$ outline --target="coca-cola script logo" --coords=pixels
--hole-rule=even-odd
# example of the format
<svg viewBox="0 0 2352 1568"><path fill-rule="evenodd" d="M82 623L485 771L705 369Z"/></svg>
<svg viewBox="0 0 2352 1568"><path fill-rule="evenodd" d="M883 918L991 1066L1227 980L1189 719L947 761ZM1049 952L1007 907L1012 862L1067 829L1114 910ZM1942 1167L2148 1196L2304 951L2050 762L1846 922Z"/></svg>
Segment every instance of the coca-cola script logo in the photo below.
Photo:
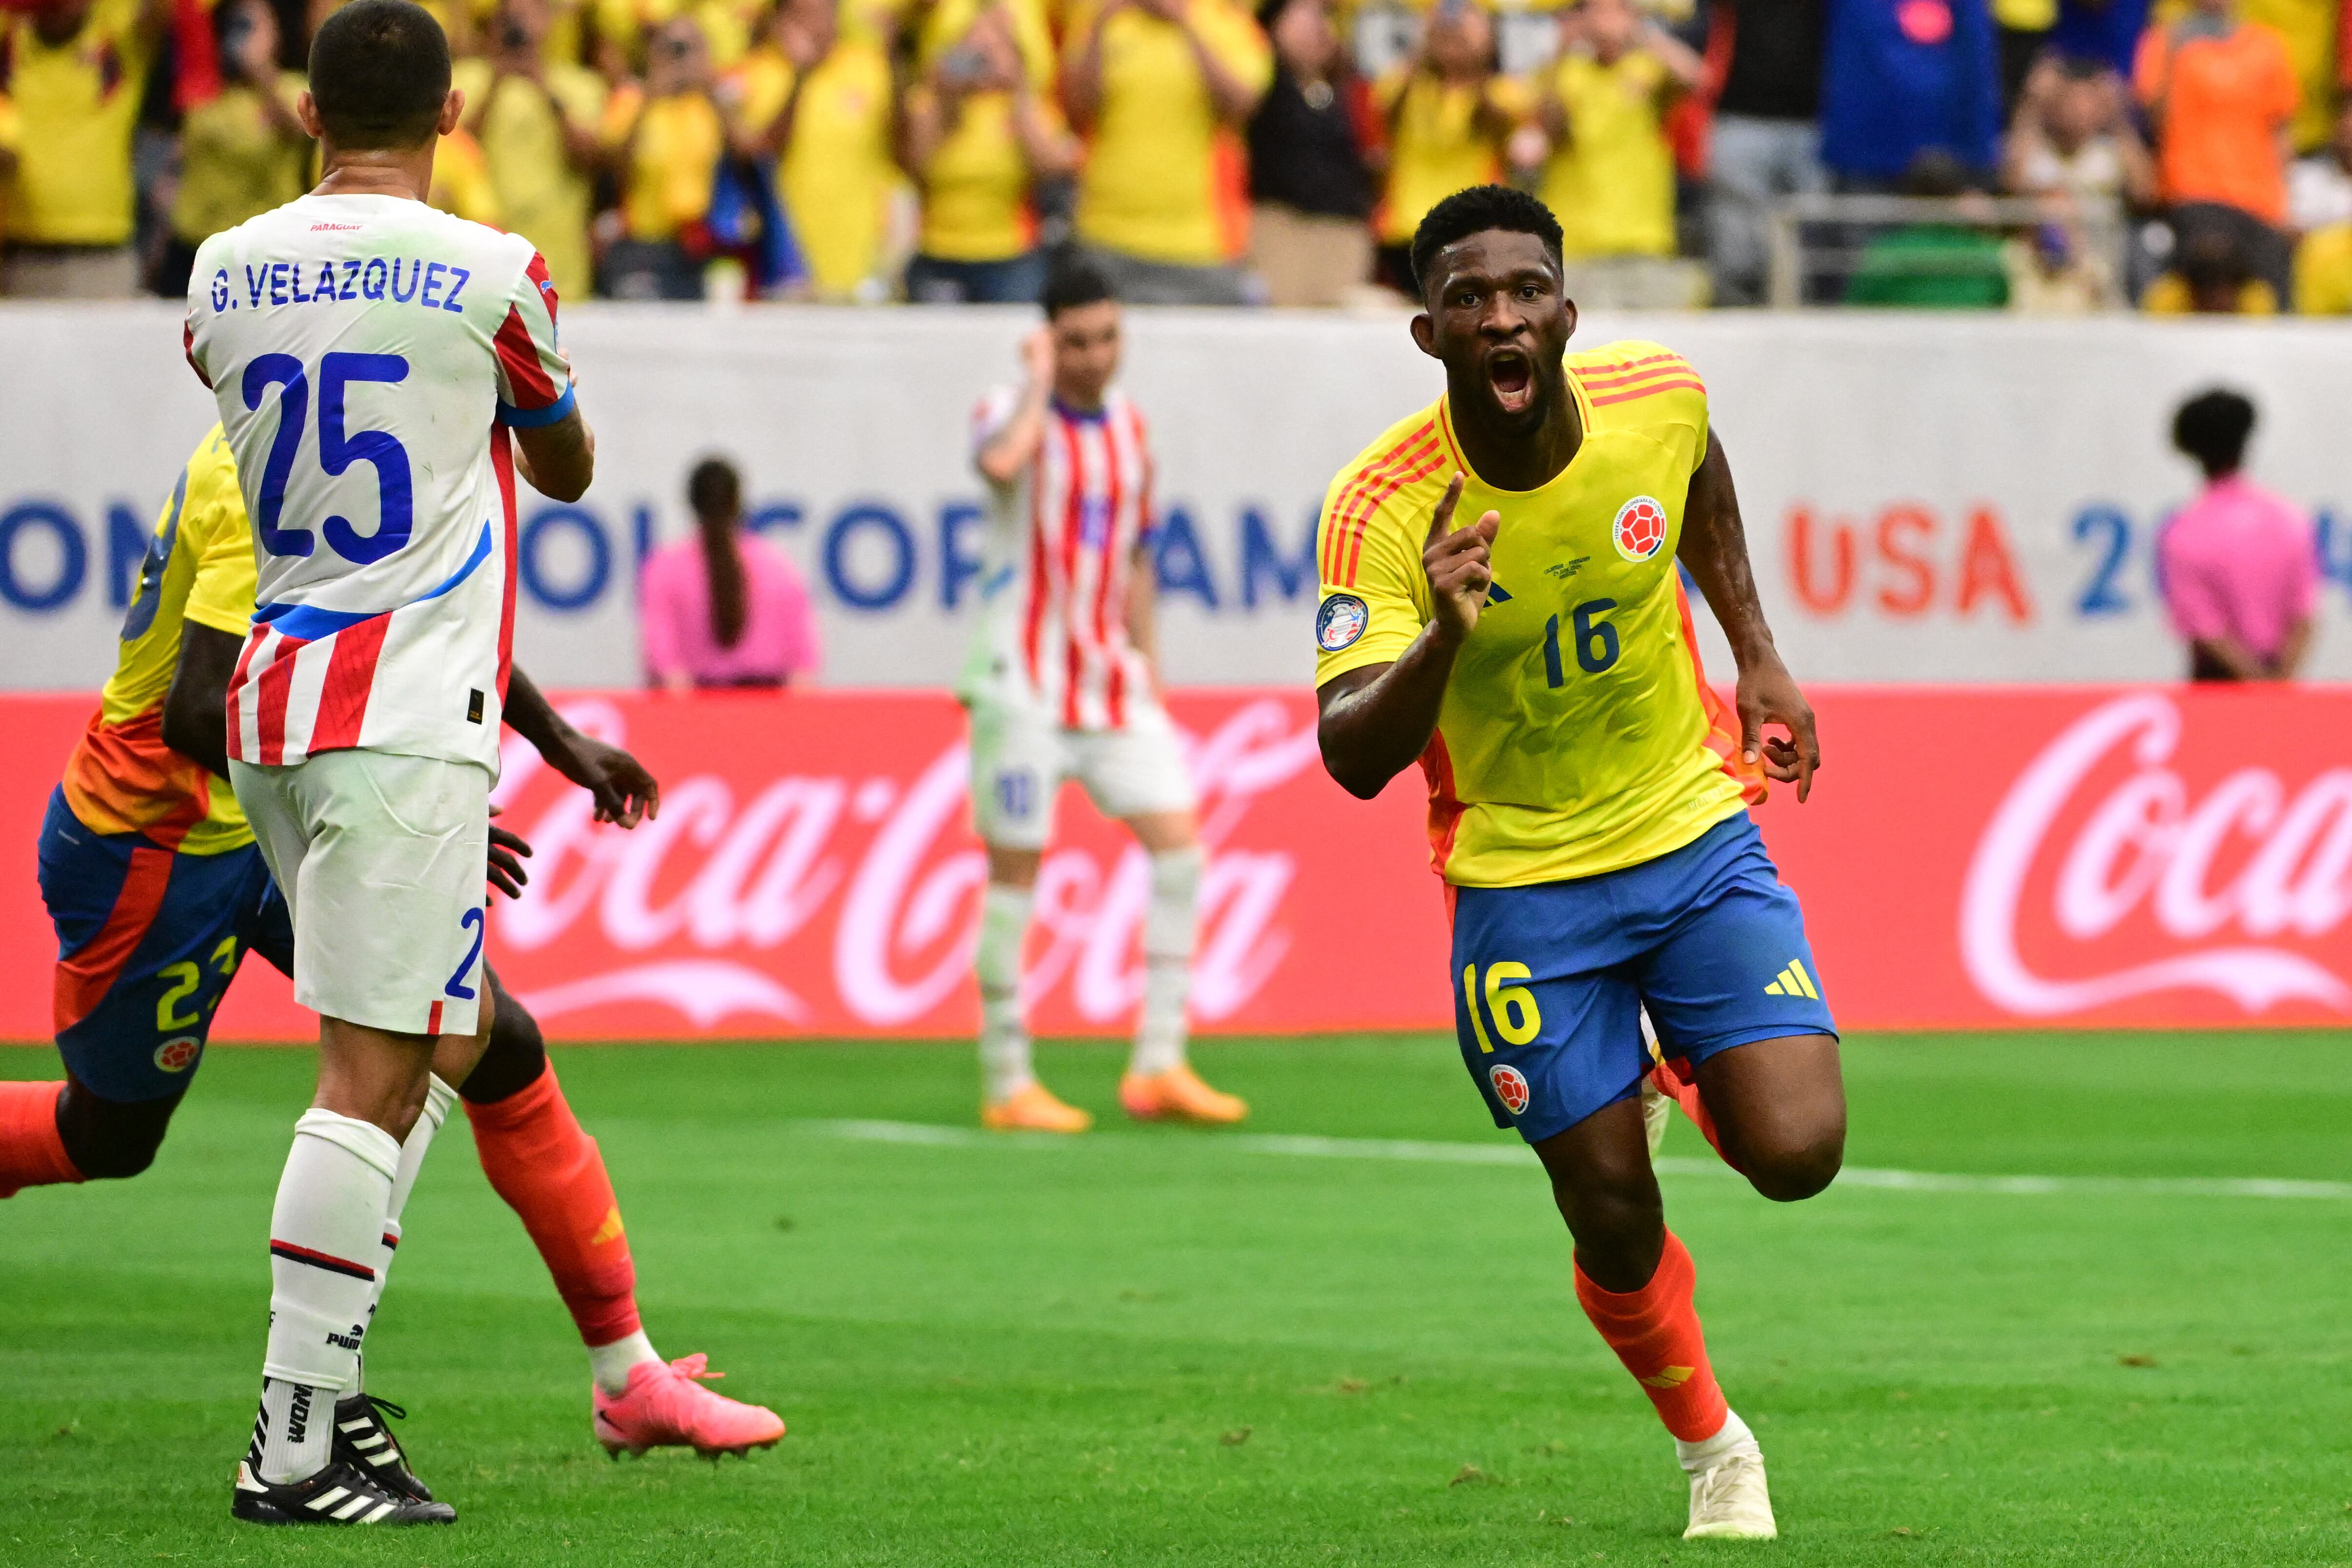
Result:
<svg viewBox="0 0 2352 1568"><path fill-rule="evenodd" d="M496 930L506 949L528 956L563 944L567 978L530 989L523 999L543 1018L626 1003L657 1003L700 1030L742 1014L772 1019L791 1029L896 1029L924 1021L969 985L986 862L967 825L968 753L961 743L893 765L848 747L829 770L764 776L702 770L665 777L662 815L627 833L595 826L585 792L550 785L537 754L509 737L498 800L529 803L507 820L535 846L530 896L499 907ZM1268 699L1243 704L1204 737L1184 737L1210 856L1202 886L1192 1010L1209 1022L1232 1015L1266 984L1289 947L1280 915L1297 869L1294 854L1234 842L1254 800L1316 764L1314 725ZM1129 842L1108 855L1068 845L1046 856L1036 889L1037 941L1023 985L1032 1000L1064 985L1078 1016L1106 1025L1129 1014L1142 993L1139 936L1150 887L1148 859ZM625 745L626 716L613 703L589 699L564 709L580 729Z"/></svg>
<svg viewBox="0 0 2352 1568"><path fill-rule="evenodd" d="M2016 778L1973 852L1963 893L1959 936L1968 974L1988 999L2016 1014L2055 1018L2168 989L2203 988L2224 995L2251 1015L2289 999L2352 1010L2352 985L2284 940L2316 940L2339 929L2352 912L2352 768L2328 768L2294 788L2271 767L2246 766L2229 772L2198 799L2173 766L2184 727L2179 706L2166 694L2144 691L2095 707L2059 736ZM2105 936L2144 905L2164 945L2184 949L2104 973L2068 978L2036 972L2021 950L2020 925L2028 887L2041 865L2055 865L2051 921L2063 936L2085 945ZM2111 776L2119 764L2129 773L2091 806L2092 779ZM2081 821L2069 844L2052 841L2060 821Z"/></svg>

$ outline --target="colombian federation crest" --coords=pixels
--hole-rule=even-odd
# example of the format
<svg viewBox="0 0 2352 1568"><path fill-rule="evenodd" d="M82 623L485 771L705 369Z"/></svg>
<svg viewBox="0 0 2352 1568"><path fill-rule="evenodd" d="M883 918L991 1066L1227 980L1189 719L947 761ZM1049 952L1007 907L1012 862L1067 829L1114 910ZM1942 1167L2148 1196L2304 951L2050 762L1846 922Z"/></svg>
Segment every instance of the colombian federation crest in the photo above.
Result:
<svg viewBox="0 0 2352 1568"><path fill-rule="evenodd" d="M195 1061L201 1050L201 1042L193 1036L184 1036L166 1040L153 1053L154 1064L163 1071L175 1073L186 1071Z"/></svg>
<svg viewBox="0 0 2352 1568"><path fill-rule="evenodd" d="M1363 600L1351 594L1332 594L1323 601L1317 616L1317 641L1321 651L1336 653L1349 647L1363 634L1368 623L1368 607Z"/></svg>
<svg viewBox="0 0 2352 1568"><path fill-rule="evenodd" d="M1520 1071L1507 1063L1497 1063L1489 1069L1488 1077L1496 1095L1509 1113L1515 1116L1525 1112L1530 1101L1531 1093L1528 1082Z"/></svg>
<svg viewBox="0 0 2352 1568"><path fill-rule="evenodd" d="M1624 503L1616 515L1612 528L1613 544L1622 557L1630 561L1644 561L1654 556L1664 543L1667 532L1667 517L1661 502L1647 495L1635 497Z"/></svg>

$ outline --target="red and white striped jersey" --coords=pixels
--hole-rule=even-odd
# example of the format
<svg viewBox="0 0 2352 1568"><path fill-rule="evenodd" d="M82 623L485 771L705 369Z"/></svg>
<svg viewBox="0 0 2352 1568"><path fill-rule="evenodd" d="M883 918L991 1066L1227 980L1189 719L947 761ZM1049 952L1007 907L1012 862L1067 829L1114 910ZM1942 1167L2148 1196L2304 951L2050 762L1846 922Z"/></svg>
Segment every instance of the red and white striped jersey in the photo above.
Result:
<svg viewBox="0 0 2352 1568"><path fill-rule="evenodd" d="M1138 549L1151 534L1153 468L1143 419L1125 394L1113 390L1098 413L1083 413L1049 402L1039 453L1015 484L992 486L990 531L981 587L981 622L959 690L962 698L1032 707L1066 728L1094 730L1123 728L1138 706L1153 704L1148 668L1128 637L1128 601ZM972 448L975 455L1003 429L1019 402L1018 390L1003 387L982 401L973 418Z"/></svg>
<svg viewBox="0 0 2352 1568"><path fill-rule="evenodd" d="M208 239L197 252L184 340L190 363L215 394L254 532L257 590L253 623L228 691L228 756L252 764L291 765L318 751L354 747L477 763L496 776L514 608L515 495L509 427L555 423L574 405L568 367L556 344L556 295L530 242L396 196L310 194Z"/></svg>

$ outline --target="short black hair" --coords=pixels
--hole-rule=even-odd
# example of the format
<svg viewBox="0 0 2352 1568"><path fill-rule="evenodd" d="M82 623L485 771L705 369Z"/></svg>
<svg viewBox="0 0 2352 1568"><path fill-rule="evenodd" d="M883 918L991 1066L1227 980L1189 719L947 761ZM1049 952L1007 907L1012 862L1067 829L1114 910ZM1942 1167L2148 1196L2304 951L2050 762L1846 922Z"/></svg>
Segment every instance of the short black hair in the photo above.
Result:
<svg viewBox="0 0 2352 1568"><path fill-rule="evenodd" d="M740 507L741 483L739 470L727 458L714 455L701 458L689 473L687 487L688 500L698 517L714 517L723 513L730 517Z"/></svg>
<svg viewBox="0 0 2352 1568"><path fill-rule="evenodd" d="M309 85L328 140L341 149L371 150L410 148L432 141L451 82L451 59L446 37L434 16L411 0L353 0L322 22L312 43L309 63Z"/></svg>
<svg viewBox="0 0 2352 1568"><path fill-rule="evenodd" d="M1558 219L1543 203L1524 191L1497 183L1465 188L1443 199L1424 215L1415 232L1409 251L1415 287L1425 294L1432 264L1441 250L1473 235L1492 229L1538 236L1556 263L1563 258L1563 233Z"/></svg>
<svg viewBox="0 0 2352 1568"><path fill-rule="evenodd" d="M1108 275L1097 263L1079 254L1057 256L1050 266L1039 299L1048 321L1069 310L1118 298L1117 293Z"/></svg>
<svg viewBox="0 0 2352 1568"><path fill-rule="evenodd" d="M2172 426L2172 441L2178 449L2198 461L2210 477L2219 478L2240 470L2246 444L2256 422L2256 410L2251 400L2237 392L2214 387L2189 399L2177 409Z"/></svg>

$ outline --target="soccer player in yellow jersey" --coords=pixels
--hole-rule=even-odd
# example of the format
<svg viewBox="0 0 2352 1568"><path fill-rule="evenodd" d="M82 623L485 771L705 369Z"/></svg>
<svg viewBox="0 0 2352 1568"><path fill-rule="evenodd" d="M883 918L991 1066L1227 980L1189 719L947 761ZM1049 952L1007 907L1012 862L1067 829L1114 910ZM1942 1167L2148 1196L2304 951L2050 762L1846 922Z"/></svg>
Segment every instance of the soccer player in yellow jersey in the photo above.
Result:
<svg viewBox="0 0 2352 1568"><path fill-rule="evenodd" d="M59 939L53 1008L64 1080L0 1082L0 1200L25 1187L133 1176L148 1168L201 1061L214 1012L248 951L290 973L294 944L289 916L226 775L226 692L253 616L257 580L253 537L231 448L216 424L189 460L152 534L121 632L118 665L49 804L38 847L39 884ZM770 1411L719 1397L699 1383L703 1356L667 1364L655 1354L638 1316L630 1249L604 1162L565 1102L535 1020L489 974L499 1009L478 1061L457 1083L487 1176L530 1232L590 1352L593 1430L609 1449L691 1445L710 1455L775 1442L784 1427ZM657 785L635 759L571 727L517 668L502 716L559 771L596 796L598 818L630 826L657 808ZM335 1456L396 1496L431 1502L381 1421L378 1402L355 1388L335 1402ZM520 841L492 831L511 848L492 851L491 879L510 895L519 890ZM368 1266L378 1295L399 1238L396 1215ZM450 1108L450 1091L435 1079L425 1112L437 1126Z"/></svg>
<svg viewBox="0 0 2352 1568"><path fill-rule="evenodd" d="M1481 185L1442 201L1418 228L1411 259L1423 296L1413 339L1445 368L1445 394L1379 438L1332 483L1321 517L1318 693L1326 768L1350 792L1368 799L1417 759L1429 780L1431 845L1454 914L1451 970L1461 1051L1499 1125L1515 1126L1540 1158L1574 1241L1576 1291L1588 1316L1654 1403L1691 1479L1688 1537L1769 1538L1776 1532L1759 1447L1716 1383L1695 1308L1691 1256L1664 1226L1638 1093L1650 1062L1638 1021L1646 1008L1666 1059L1690 1066L1723 1155L1769 1198L1790 1202L1824 1189L1842 1162L1845 1114L1835 1036L1794 896L1781 883L1742 802L1741 765L1808 790L1820 758L1811 712L1777 654L1756 597L1729 469L1696 371L1659 344L1622 342L1568 357L1576 312L1562 292L1559 224L1530 195ZM1738 661L1737 758L1711 745L1676 560L1706 593Z"/></svg>

